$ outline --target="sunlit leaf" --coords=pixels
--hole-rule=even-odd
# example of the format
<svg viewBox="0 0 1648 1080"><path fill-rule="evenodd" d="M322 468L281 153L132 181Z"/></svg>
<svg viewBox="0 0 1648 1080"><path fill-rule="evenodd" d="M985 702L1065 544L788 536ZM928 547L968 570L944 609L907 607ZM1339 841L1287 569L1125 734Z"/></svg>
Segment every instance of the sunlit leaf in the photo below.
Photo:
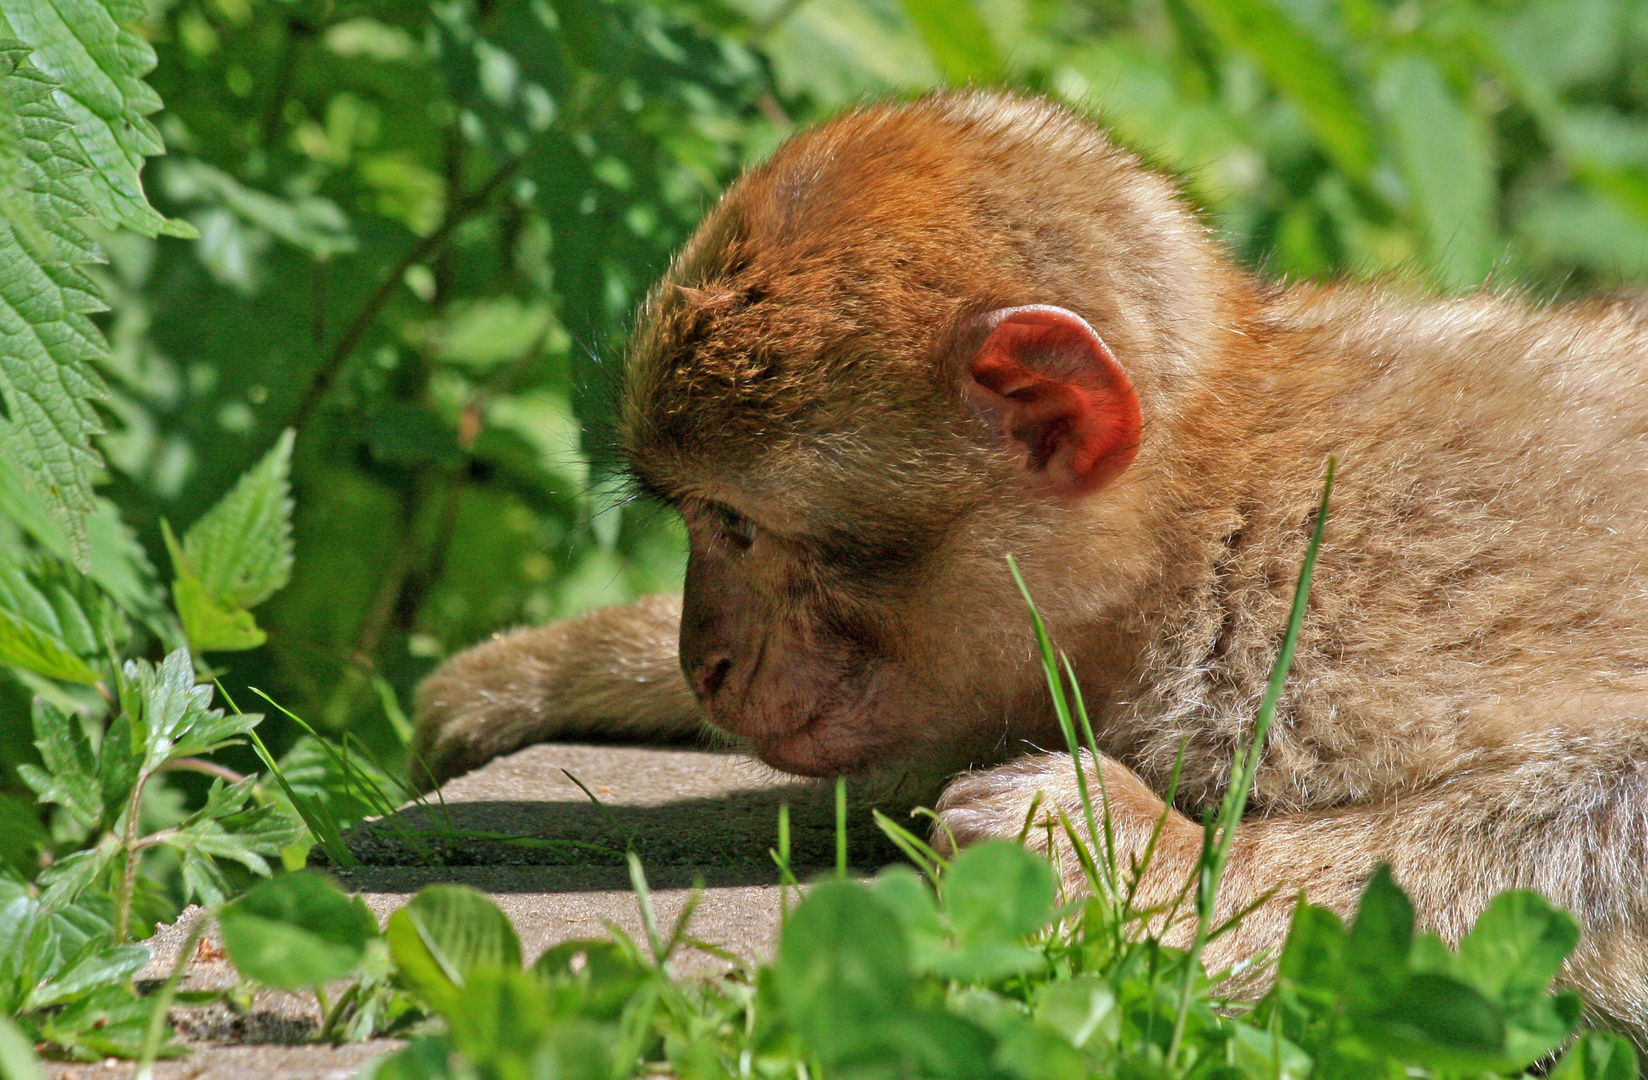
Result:
<svg viewBox="0 0 1648 1080"><path fill-rule="evenodd" d="M270 985L292 989L318 985L348 975L362 957L369 941L378 936L377 924L359 897L348 897L327 879L312 872L295 872L259 884L217 912L225 949L238 968L244 973Z"/></svg>

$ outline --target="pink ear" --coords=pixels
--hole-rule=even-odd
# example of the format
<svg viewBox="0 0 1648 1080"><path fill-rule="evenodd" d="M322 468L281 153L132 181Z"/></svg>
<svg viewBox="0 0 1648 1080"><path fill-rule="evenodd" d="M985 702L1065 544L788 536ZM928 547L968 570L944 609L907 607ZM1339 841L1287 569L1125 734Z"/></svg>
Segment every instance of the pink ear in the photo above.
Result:
<svg viewBox="0 0 1648 1080"><path fill-rule="evenodd" d="M1135 458L1140 438L1142 416L1130 378L1089 324L1077 314L1060 307L1038 305L997 310L983 317L989 333L969 362L966 391L972 404L1005 434L1027 450L1027 468L1043 477L1058 494L1071 498L1096 491L1120 475Z"/></svg>

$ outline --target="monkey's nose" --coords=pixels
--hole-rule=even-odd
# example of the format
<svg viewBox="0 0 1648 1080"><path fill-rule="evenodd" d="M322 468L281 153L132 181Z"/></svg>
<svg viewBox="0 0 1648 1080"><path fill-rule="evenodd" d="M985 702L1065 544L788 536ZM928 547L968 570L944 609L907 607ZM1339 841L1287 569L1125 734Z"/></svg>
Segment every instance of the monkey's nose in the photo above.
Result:
<svg viewBox="0 0 1648 1080"><path fill-rule="evenodd" d="M697 693L700 701L707 705L722 686L732 666L732 660L727 657L721 657L701 666L697 681Z"/></svg>

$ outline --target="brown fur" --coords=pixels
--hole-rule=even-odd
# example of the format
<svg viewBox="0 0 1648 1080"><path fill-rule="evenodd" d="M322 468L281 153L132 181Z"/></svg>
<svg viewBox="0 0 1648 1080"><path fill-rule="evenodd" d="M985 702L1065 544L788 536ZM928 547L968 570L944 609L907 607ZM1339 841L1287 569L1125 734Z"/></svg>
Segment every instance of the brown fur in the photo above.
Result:
<svg viewBox="0 0 1648 1080"><path fill-rule="evenodd" d="M1074 771L1060 744L1007 556L1015 555L1057 642L1076 663L1127 837L1147 836L1181 743L1187 748L1178 808L1195 813L1221 797L1233 748L1246 739L1282 632L1328 454L1342 467L1303 638L1221 899L1228 911L1280 889L1213 957L1227 963L1278 943L1295 890L1345 913L1378 861L1392 863L1424 926L1457 937L1498 889L1533 887L1579 915L1587 933L1567 976L1605 1013L1639 1032L1648 1022L1648 483L1648 325L1626 304L1546 308L1488 293L1444 301L1377 286L1272 286L1238 272L1170 185L1074 116L1035 100L967 93L857 111L792 141L738 182L711 213L645 311L625 376L625 446L644 485L684 508L694 544L687 603L737 609L694 648L757 656L732 667L709 712L779 767L820 775L910 762L954 773L940 809L961 840L1017 834L1037 790L1074 815ZM533 739L631 731L689 734L701 715L675 666L674 607L655 601L503 638L456 658L424 687L419 745L444 777ZM1024 451L983 427L958 390L981 313L1024 304L1055 304L1084 316L1130 374L1143 406L1143 440L1132 467L1094 496L1060 500L1028 481ZM1189 874L1200 830L1175 811L1145 891L1165 898ZM714 506L746 515L759 529L747 555L733 547Z"/></svg>

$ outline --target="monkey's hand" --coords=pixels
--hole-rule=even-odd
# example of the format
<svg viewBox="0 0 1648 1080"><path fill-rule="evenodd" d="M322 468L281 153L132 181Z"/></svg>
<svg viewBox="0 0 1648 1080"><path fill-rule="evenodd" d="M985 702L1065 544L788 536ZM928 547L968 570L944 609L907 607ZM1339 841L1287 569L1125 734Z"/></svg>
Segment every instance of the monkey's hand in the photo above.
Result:
<svg viewBox="0 0 1648 1080"><path fill-rule="evenodd" d="M1156 850L1201 844L1202 829L1166 803L1126 766L1102 755L1095 771L1090 754L1082 753L1090 799L1100 830L1099 844L1089 842L1076 770L1068 754L1029 755L998 767L960 776L945 789L937 808L941 824L934 829L934 841L941 850L966 845L993 838L1013 839L1023 836L1028 847L1051 854L1068 896L1088 891L1085 875L1064 822L1068 822L1096 860L1108 859L1112 846L1116 866L1124 878L1149 868L1141 865L1153 835L1157 836ZM1103 824L1108 809L1109 829Z"/></svg>
<svg viewBox="0 0 1648 1080"><path fill-rule="evenodd" d="M453 656L419 687L412 773L416 785L426 789L527 744L550 739L602 738L644 742L685 742L709 732L680 669L677 653L680 597L656 596L625 606L602 609L545 626L504 634Z"/></svg>
<svg viewBox="0 0 1648 1080"><path fill-rule="evenodd" d="M1049 854L1067 899L1087 894L1092 890L1070 834L1074 833L1104 875L1113 865L1118 889L1145 926L1167 944L1185 948L1194 934L1195 882L1203 840L1203 828L1165 802L1125 765L1102 755L1095 770L1091 755L1081 754L1099 837L1090 837L1074 764L1068 754L1037 754L953 780L940 798L933 840L941 852L989 839L1022 839L1029 848ZM1221 935L1203 954L1210 971L1223 970L1279 946L1285 935L1298 889L1282 881L1260 883L1252 880L1259 867L1233 858L1225 877L1228 887L1221 889L1216 919L1221 921L1259 900L1232 932Z"/></svg>

